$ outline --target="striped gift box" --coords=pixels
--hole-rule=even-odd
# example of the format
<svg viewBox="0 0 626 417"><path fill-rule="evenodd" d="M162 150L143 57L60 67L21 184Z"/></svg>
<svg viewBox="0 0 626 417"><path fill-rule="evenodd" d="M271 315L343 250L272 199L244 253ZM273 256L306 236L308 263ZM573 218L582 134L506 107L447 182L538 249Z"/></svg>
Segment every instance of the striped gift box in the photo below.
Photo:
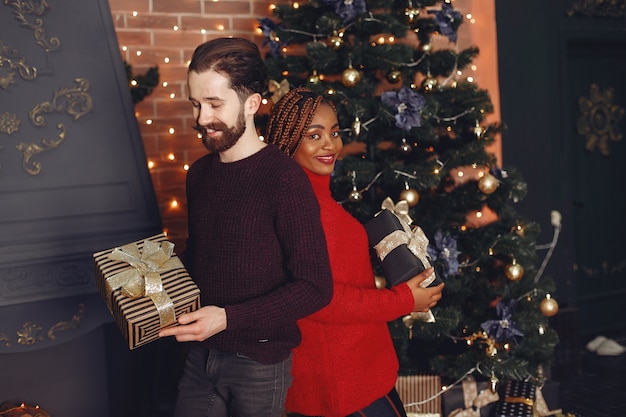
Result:
<svg viewBox="0 0 626 417"><path fill-rule="evenodd" d="M112 289L109 280L119 274L133 272L134 267L123 261L111 259L111 254L115 251L134 245L142 255L147 241L153 242L159 245L166 244L173 248L173 244L169 243L163 233L119 247L98 252L93 254L94 261L96 266L96 286L107 304L116 322L131 350L158 339L158 333L161 328L177 325L176 320L182 314L200 309L200 291L182 264L176 256L173 250L164 269L158 272L162 283L162 294L169 298L168 303L170 310L173 309L173 314L169 314L170 322L163 323L163 313L152 298L148 296L131 297L123 294L122 288L116 288ZM170 269L166 267L171 264L175 266Z"/></svg>
<svg viewBox="0 0 626 417"><path fill-rule="evenodd" d="M408 416L433 417L441 417L441 395L442 387L440 377L436 375L408 375L406 376L399 376L395 385L401 400L405 407Z"/></svg>

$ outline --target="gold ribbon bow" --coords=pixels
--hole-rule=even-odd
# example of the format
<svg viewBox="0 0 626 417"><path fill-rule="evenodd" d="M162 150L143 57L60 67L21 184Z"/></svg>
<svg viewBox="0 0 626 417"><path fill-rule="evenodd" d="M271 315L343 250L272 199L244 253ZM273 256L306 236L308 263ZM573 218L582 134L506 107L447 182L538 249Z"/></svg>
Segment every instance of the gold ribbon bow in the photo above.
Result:
<svg viewBox="0 0 626 417"><path fill-rule="evenodd" d="M396 205L390 197L388 197L382 202L381 207L383 209L387 209L394 213L399 219L409 225L411 224L413 220L409 215L409 206L407 200L400 200Z"/></svg>
<svg viewBox="0 0 626 417"><path fill-rule="evenodd" d="M485 406L499 400L499 396L497 392L493 392L489 389L485 389L478 392L478 388L474 377L470 375L464 379L462 383L465 409L454 409L447 417L480 417L480 409Z"/></svg>
<svg viewBox="0 0 626 417"><path fill-rule="evenodd" d="M287 79L283 79L280 83L278 81L271 79L268 84L268 92L272 93L271 100L276 104L286 93L290 91L289 83Z"/></svg>
<svg viewBox="0 0 626 417"><path fill-rule="evenodd" d="M128 244L113 250L107 257L111 260L127 262L132 268L120 272L106 279L106 288L108 296L109 309L112 310L112 292L120 288L123 295L132 298L147 296L151 298L158 311L161 327L176 323L176 317L173 302L164 290L160 273L179 268L185 268L177 256L172 257L174 244L170 242L156 242L145 239L142 252L135 243Z"/></svg>

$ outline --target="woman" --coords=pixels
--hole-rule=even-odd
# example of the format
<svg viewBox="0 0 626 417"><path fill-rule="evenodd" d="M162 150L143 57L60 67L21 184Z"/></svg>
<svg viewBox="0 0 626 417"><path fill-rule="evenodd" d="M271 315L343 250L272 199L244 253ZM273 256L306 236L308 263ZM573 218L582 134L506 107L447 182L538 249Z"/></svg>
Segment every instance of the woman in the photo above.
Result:
<svg viewBox="0 0 626 417"><path fill-rule="evenodd" d="M441 297L443 284L432 288L422 288L418 285L433 272L431 268L411 279L390 289L377 289L371 265L367 237L364 227L333 199L330 192L330 177L342 146L337 116L333 104L307 88L297 88L287 93L273 108L268 125L268 142L277 146L299 163L309 178L320 205L322 224L326 238L333 277L333 298L328 306L298 322L302 333L302 342L293 354L293 383L288 392L286 406L287 411L307 416L341 417L346 416L407 416L395 388L399 364L386 323L414 311L425 311L434 306Z"/></svg>

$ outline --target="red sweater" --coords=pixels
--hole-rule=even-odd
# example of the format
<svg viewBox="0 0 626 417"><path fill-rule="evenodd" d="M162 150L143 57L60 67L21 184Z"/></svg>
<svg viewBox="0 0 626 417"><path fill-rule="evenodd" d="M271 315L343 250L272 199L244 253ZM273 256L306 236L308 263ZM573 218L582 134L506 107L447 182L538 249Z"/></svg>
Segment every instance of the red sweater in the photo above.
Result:
<svg viewBox="0 0 626 417"><path fill-rule="evenodd" d="M406 284L401 284L392 289L376 289L370 260L367 236L364 227L332 198L329 187L331 176L319 176L306 170L320 205L322 224L326 237L333 278L333 297L329 305L317 312L297 322L302 332L302 343L294 350L293 363L293 384L289 389L286 406L287 410L305 415L330 417L344 416L367 406L390 391L395 385L399 366L387 322L411 312L414 304L410 289Z"/></svg>

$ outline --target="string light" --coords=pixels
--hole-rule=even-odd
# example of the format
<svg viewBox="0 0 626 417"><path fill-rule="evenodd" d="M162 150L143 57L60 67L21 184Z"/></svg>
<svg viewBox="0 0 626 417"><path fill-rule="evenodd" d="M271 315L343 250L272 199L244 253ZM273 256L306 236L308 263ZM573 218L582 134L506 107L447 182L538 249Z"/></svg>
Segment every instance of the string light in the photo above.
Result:
<svg viewBox="0 0 626 417"><path fill-rule="evenodd" d="M442 386L440 391L427 398L423 400L406 404L405 407L418 407L427 403L444 394L448 390L459 384L468 376L477 371L481 371L477 368L471 368L463 375L451 384L447 386Z"/></svg>
<svg viewBox="0 0 626 417"><path fill-rule="evenodd" d="M439 117L435 115L431 116L438 122L442 122L455 121L460 118L468 114L472 113L475 109L474 107L470 107L472 108L467 109L460 113L456 115L447 117Z"/></svg>

